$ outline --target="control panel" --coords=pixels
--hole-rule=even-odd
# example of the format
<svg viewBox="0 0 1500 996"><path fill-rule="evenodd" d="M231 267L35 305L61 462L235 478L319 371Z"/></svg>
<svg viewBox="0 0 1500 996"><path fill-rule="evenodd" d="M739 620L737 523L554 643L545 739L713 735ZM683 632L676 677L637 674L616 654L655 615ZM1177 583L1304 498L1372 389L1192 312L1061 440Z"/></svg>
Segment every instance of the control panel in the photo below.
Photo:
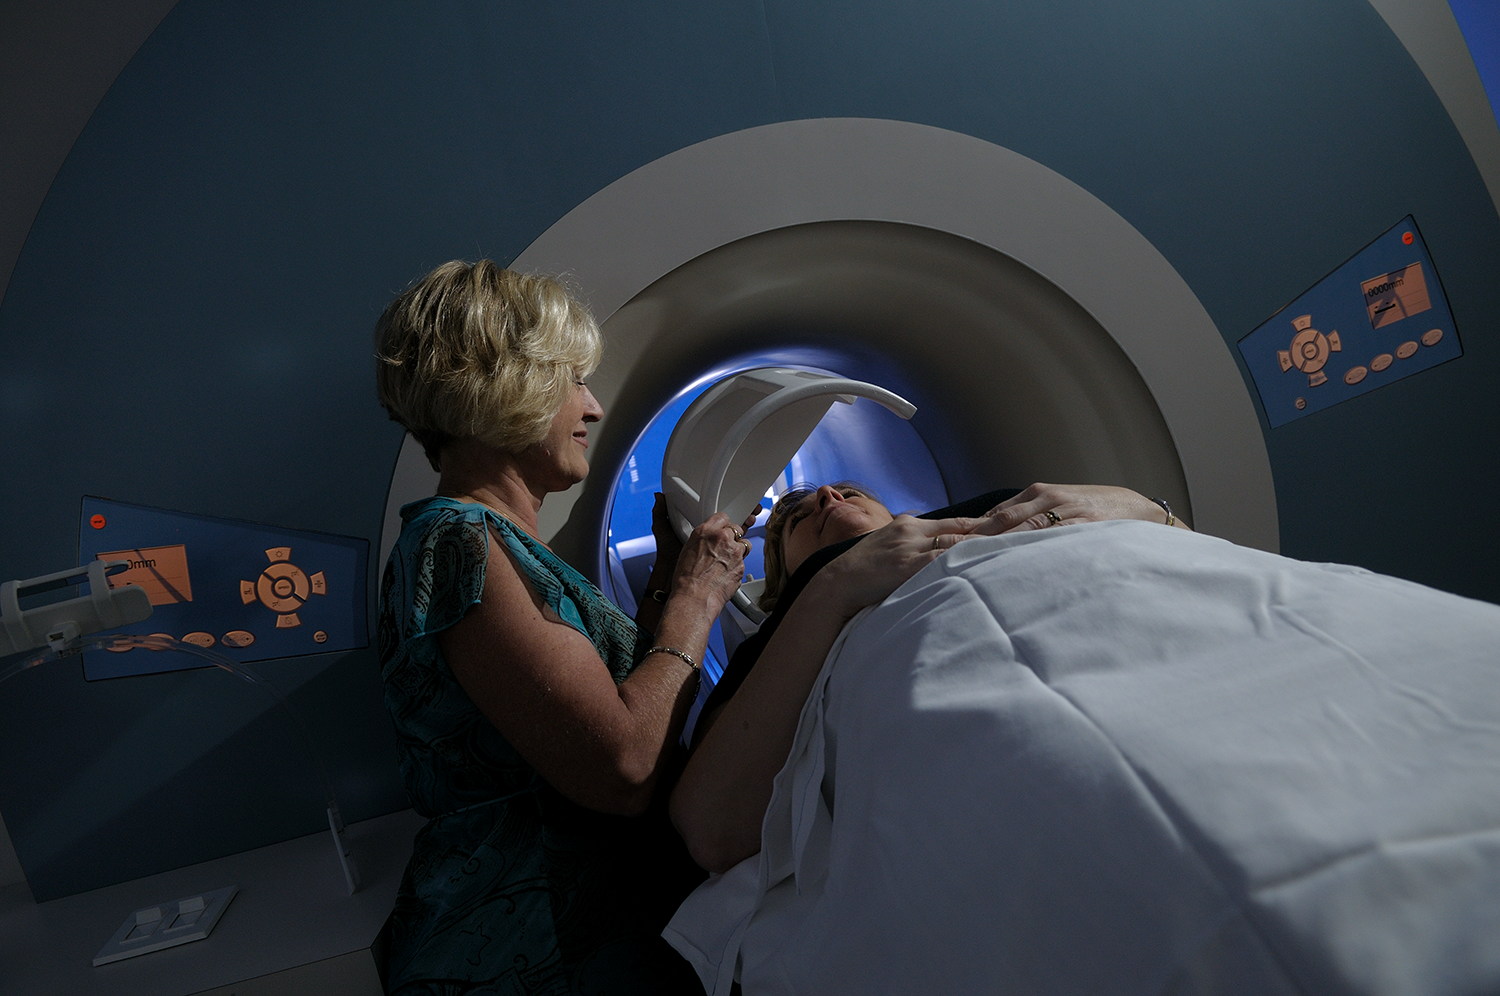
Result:
<svg viewBox="0 0 1500 996"><path fill-rule="evenodd" d="M145 589L154 610L149 620L122 629L123 633L166 634L183 642L214 649L241 663L367 647L366 601L367 540L158 509L85 496L80 523L80 564L96 559L128 561L130 568L109 578L112 587L136 583ZM135 648L118 651L91 651L84 654L85 678L93 680L206 666L201 658L186 653Z"/></svg>
<svg viewBox="0 0 1500 996"><path fill-rule="evenodd" d="M1259 393L1269 422L1273 428L1463 355L1461 344L1438 276L1413 218L1407 217L1238 343Z"/></svg>

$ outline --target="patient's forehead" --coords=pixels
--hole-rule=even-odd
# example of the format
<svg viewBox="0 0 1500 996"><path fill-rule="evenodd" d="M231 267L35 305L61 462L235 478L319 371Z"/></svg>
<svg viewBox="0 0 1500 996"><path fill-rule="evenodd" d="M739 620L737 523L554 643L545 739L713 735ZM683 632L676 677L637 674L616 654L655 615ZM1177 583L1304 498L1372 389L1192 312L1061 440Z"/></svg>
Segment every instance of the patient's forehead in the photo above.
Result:
<svg viewBox="0 0 1500 996"><path fill-rule="evenodd" d="M810 498L814 497L822 486L805 485L790 489L777 501L776 510L786 514L801 506ZM862 497L884 507L883 502L869 489L859 484L839 482L831 486L846 498L856 496Z"/></svg>

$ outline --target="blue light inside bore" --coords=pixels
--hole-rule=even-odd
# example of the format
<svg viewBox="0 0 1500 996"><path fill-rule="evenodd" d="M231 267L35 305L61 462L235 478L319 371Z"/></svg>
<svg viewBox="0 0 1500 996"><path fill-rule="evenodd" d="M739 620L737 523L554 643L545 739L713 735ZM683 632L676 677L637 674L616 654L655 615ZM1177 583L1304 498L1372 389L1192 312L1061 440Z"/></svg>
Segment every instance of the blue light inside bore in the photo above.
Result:
<svg viewBox="0 0 1500 996"><path fill-rule="evenodd" d="M852 480L872 489L893 512L930 510L948 504L950 499L939 470L926 444L910 424L873 402L858 398L853 405L835 404L771 487L774 496L799 483L821 484ZM650 530L655 494L661 490L662 454L679 419L695 399L719 378L708 378L677 397L654 418L627 459L615 487L609 520L608 579L612 597L632 615L643 594L655 556L655 542ZM704 667L706 685L717 681L730 654L742 638L734 625L721 622L714 626ZM767 498L756 526L747 533L753 548L746 560L747 573L756 578L763 576L762 546L763 526L773 498Z"/></svg>

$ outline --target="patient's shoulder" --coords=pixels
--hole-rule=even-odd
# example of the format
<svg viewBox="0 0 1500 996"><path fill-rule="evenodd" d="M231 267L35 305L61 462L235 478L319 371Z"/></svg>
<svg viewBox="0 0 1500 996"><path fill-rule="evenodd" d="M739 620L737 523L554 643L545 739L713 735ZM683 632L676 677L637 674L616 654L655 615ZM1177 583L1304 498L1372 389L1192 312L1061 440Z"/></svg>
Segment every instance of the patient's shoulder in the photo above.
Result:
<svg viewBox="0 0 1500 996"><path fill-rule="evenodd" d="M935 519L964 517L972 518L982 516L1000 503L1021 493L1021 489L1007 488L994 490L954 504L922 514L918 518Z"/></svg>

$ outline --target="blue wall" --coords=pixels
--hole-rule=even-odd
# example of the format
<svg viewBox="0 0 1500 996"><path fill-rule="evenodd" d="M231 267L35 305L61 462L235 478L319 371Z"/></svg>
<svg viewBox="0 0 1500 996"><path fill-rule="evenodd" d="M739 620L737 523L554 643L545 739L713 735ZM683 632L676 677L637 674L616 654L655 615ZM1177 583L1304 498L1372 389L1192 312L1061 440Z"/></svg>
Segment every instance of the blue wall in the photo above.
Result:
<svg viewBox="0 0 1500 996"><path fill-rule="evenodd" d="M1407 213L1415 214L1450 299L1465 357L1267 434L1287 555L1350 562L1500 602L1498 326L1490 300L1500 268L1500 220L1454 127L1408 54L1363 0L1032 4L981 2L548 3L304 4L182 0L123 73L76 144L36 220L0 310L1 576L26 578L72 564L81 494L370 538L377 550L385 495L401 436L373 401L369 330L386 301L428 267L455 256L510 259L581 200L632 169L701 139L777 120L830 116L900 118L965 132L1032 157L1085 187L1136 226L1180 270L1231 345ZM206 671L85 684L74 666L27 673L0 690L0 751L13 762L0 773L0 807L39 899L318 830L319 804L272 717L242 704L245 687ZM404 806L373 650L279 662L264 667L310 713L350 820ZM129 766L120 751L166 738L185 767ZM105 808L86 804L95 785L119 797ZM168 815L199 813L179 830Z"/></svg>

